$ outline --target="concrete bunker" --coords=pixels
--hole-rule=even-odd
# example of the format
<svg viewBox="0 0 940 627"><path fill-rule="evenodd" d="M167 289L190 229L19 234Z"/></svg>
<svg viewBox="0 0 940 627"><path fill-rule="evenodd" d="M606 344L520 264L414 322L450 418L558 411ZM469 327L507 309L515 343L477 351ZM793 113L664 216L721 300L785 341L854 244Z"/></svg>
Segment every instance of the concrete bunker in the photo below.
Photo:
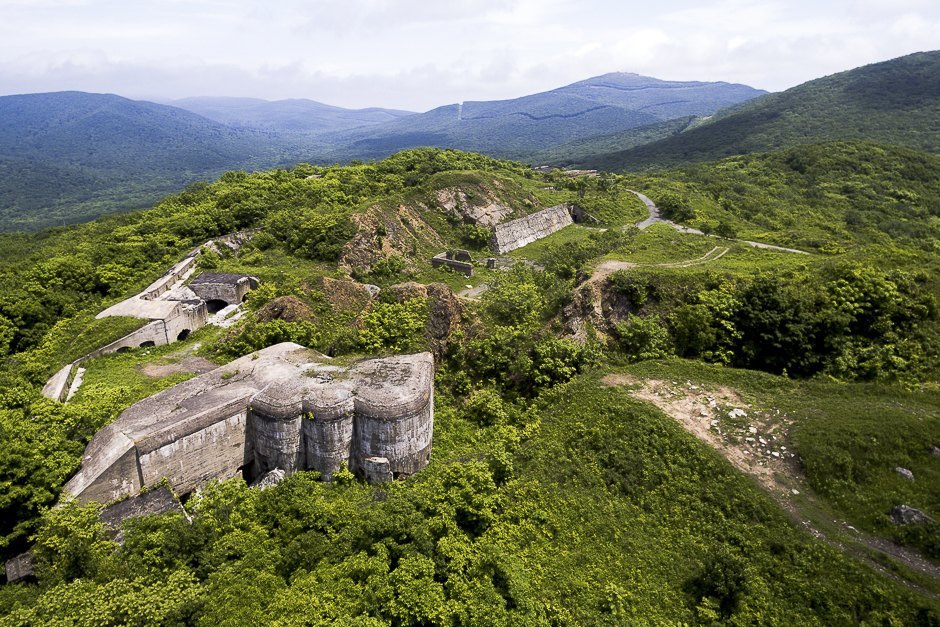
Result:
<svg viewBox="0 0 940 627"><path fill-rule="evenodd" d="M98 431L86 449L80 471L65 485L65 491L81 501L108 502L158 484L165 478L177 493L185 495L212 479L243 475L249 482L277 468L288 474L301 470L316 470L328 481L345 461L351 470L371 481L382 482L416 473L429 463L433 426L433 357L428 353L364 360L347 367L331 365L328 357L290 342L264 349L138 402L123 412L115 422Z"/></svg>
<svg viewBox="0 0 940 627"><path fill-rule="evenodd" d="M210 313L216 313L227 306L243 302L249 292L259 286L256 278L245 275L226 273L203 273L192 280L189 285L189 289L199 298L205 301Z"/></svg>
<svg viewBox="0 0 940 627"><path fill-rule="evenodd" d="M473 276L473 260L468 250L458 249L457 250L447 251L434 256L431 261L433 268L447 267L463 274L468 277Z"/></svg>

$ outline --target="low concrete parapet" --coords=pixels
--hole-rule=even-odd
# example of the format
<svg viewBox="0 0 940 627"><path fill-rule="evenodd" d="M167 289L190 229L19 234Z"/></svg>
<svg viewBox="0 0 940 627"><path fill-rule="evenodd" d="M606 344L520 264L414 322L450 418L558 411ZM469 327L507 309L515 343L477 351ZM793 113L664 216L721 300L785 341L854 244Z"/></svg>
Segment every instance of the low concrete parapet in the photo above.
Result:
<svg viewBox="0 0 940 627"><path fill-rule="evenodd" d="M462 273L470 278L473 274L472 258L469 251L459 249L454 251L447 251L439 254L432 258L431 262L433 268L446 267Z"/></svg>

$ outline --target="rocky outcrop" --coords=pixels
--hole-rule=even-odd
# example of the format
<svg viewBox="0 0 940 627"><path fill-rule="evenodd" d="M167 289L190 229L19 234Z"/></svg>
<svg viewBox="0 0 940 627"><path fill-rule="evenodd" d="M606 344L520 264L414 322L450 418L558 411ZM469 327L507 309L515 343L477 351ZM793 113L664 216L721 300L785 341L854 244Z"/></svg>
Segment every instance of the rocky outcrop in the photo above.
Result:
<svg viewBox="0 0 940 627"><path fill-rule="evenodd" d="M894 507L891 511L890 515L893 522L898 525L927 524L933 522L933 518L918 509L903 504Z"/></svg>
<svg viewBox="0 0 940 627"><path fill-rule="evenodd" d="M277 298L263 306L256 314L257 319L261 322L269 322L275 320L281 320L285 322L292 323L312 320L314 316L313 312L309 306L297 297L288 295Z"/></svg>
<svg viewBox="0 0 940 627"><path fill-rule="evenodd" d="M548 236L574 223L570 206L566 204L561 204L532 214L525 217L495 225L489 244L490 249L497 254L502 254L519 248Z"/></svg>
<svg viewBox="0 0 940 627"><path fill-rule="evenodd" d="M242 473L249 481L277 468L287 473L303 469L317 470L327 480L346 462L353 471L363 475L376 464L368 458L383 458L393 478L410 475L422 469L429 461L433 428L433 359L430 353L365 360L348 367L331 366L329 358L294 343L284 343L269 347L140 401L123 412L115 422L98 431L86 449L80 471L65 485L65 493L84 501L108 502L167 481L177 494L187 494L213 478L229 478Z"/></svg>
<svg viewBox="0 0 940 627"><path fill-rule="evenodd" d="M513 213L513 209L500 201L489 193L474 193L472 197L462 188L447 188L436 191L436 200L441 207L463 221L486 227L491 227L509 218Z"/></svg>
<svg viewBox="0 0 940 627"><path fill-rule="evenodd" d="M409 268L413 263L412 258L416 250L423 248L441 249L446 246L438 233L425 222L418 210L414 207L402 204L393 209L377 206L371 208L364 213L353 215L351 219L357 228L357 232L343 247L339 263L344 270L362 274L367 273L380 261L393 257L399 257Z"/></svg>
<svg viewBox="0 0 940 627"><path fill-rule="evenodd" d="M414 282L409 282L391 286L387 289L399 303L415 298L426 299L428 304L428 319L425 330L425 335L435 355L442 356L447 347L449 339L459 327L462 318L463 310L459 300L450 287L443 283L433 283L426 285Z"/></svg>

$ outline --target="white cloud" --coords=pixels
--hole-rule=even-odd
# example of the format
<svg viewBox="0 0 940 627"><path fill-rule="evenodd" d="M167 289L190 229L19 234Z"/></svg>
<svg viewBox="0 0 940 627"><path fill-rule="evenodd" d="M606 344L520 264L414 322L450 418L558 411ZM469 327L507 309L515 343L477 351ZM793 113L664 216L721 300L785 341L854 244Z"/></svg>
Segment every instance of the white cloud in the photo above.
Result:
<svg viewBox="0 0 940 627"><path fill-rule="evenodd" d="M604 0L455 0L431 3L424 0L151 0L145 4L115 0L0 0L0 93L70 89L116 92L133 97L174 98L195 95L243 95L270 98L307 97L345 106L391 106L421 110L456 101L515 97L612 71L631 71L674 80L727 80L777 90L829 73L935 46L940 39L940 5L933 0L837 0L820 4L806 0L719 0L707 6L688 0L642 5Z"/></svg>

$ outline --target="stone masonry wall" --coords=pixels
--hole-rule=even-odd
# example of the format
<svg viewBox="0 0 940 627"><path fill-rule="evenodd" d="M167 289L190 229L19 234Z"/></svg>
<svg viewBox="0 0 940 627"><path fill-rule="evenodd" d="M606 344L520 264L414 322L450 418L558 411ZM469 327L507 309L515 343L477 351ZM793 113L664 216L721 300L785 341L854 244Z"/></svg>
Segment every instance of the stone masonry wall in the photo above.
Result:
<svg viewBox="0 0 940 627"><path fill-rule="evenodd" d="M501 254L511 251L548 236L569 225L574 222L568 205L562 204L537 212L525 217L500 224L494 227L489 243L491 250L497 254Z"/></svg>

